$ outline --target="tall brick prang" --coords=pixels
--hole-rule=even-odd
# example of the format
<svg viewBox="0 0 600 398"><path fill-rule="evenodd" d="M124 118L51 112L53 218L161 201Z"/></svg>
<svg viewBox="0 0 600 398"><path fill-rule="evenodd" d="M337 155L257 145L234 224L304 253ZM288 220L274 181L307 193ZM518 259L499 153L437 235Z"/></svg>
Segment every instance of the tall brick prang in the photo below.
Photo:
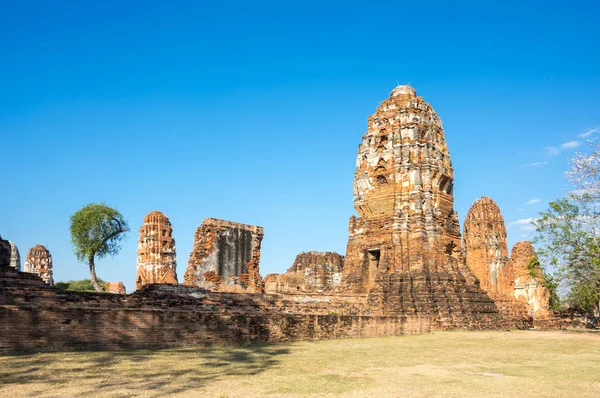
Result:
<svg viewBox="0 0 600 398"><path fill-rule="evenodd" d="M501 283L509 287L515 299L526 304L529 312L536 318L545 318L551 315L549 304L550 293L546 286L546 282L541 268L536 260L537 256L531 242L527 241L520 241L515 244L512 249L510 258L507 264L506 271L501 277Z"/></svg>
<svg viewBox="0 0 600 398"><path fill-rule="evenodd" d="M153 283L164 284L177 284L176 265L176 247L175 240L172 235L172 226L168 218L162 213L155 210L148 214L144 218L144 223L140 229L140 234L138 242L138 249L136 285L136 289L139 289L145 285Z"/></svg>
<svg viewBox="0 0 600 398"><path fill-rule="evenodd" d="M417 95L413 87L397 86L368 119L368 128L359 146L354 179L354 206L359 216L350 219L348 244L343 273L343 284L349 291L369 293L370 303L389 313L415 313L428 314L443 328L472 324L483 317L496 316L497 309L494 303L479 287L474 276L465 265L460 249L461 239L457 213L453 210L453 169L440 118L429 104Z"/></svg>
<svg viewBox="0 0 600 398"><path fill-rule="evenodd" d="M53 287L53 268L52 257L48 249L41 245L36 245L28 251L24 265L24 271L29 273L36 274L45 282Z"/></svg>
<svg viewBox="0 0 600 398"><path fill-rule="evenodd" d="M512 286L499 285L500 276L505 270L508 259L507 234L504 220L498 205L490 197L482 197L474 202L468 212L464 222L464 248L467 266L479 278L482 288L492 295L501 294L512 296Z"/></svg>

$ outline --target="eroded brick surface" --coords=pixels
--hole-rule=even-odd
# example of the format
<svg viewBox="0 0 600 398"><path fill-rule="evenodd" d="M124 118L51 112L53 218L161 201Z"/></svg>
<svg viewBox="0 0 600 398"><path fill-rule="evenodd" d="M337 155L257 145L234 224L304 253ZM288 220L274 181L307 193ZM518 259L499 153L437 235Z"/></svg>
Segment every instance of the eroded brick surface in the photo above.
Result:
<svg viewBox="0 0 600 398"><path fill-rule="evenodd" d="M330 291L336 289L341 283L344 257L335 252L313 252L315 251L298 254L292 266L283 275L275 274L270 274L265 277L265 289L266 293L285 292L312 291Z"/></svg>
<svg viewBox="0 0 600 398"><path fill-rule="evenodd" d="M188 262L188 266L184 278L184 285L201 287L216 290L248 290L254 292L263 292L263 281L259 272L260 250L264 231L262 227L243 224L211 218L207 218L198 228L194 235L194 245Z"/></svg>
<svg viewBox="0 0 600 398"><path fill-rule="evenodd" d="M0 352L108 349L156 348L210 344L257 342L277 342L358 337L372 337L424 333L431 330L430 320L427 316L410 315L404 316L374 314L365 303L365 297L360 295L345 295L305 294L301 295L237 293L214 292L204 289L179 285L148 285L130 295L64 291L48 286L38 276L19 272L7 266L0 269Z"/></svg>
<svg viewBox="0 0 600 398"><path fill-rule="evenodd" d="M515 299L526 304L530 313L536 318L547 318L552 316L549 306L549 300L550 294L546 286L546 282L543 276L542 270L537 266L530 266L531 260L537 257L535 250L529 241L520 241L513 246L507 266L506 280L505 284L511 284L513 294Z"/></svg>
<svg viewBox="0 0 600 398"><path fill-rule="evenodd" d="M9 241L5 240L4 241L0 235L0 268L7 267L9 267L11 262L11 246Z"/></svg>
<svg viewBox="0 0 600 398"><path fill-rule="evenodd" d="M20 271L21 269L21 262L20 253L15 243L11 241L9 241L11 248L10 262L10 266Z"/></svg>
<svg viewBox="0 0 600 398"><path fill-rule="evenodd" d="M503 217L497 204L490 197L482 197L473 203L468 212L464 222L464 248L467 264L470 269L480 281L481 287L490 294L503 293L511 297L512 286L499 286L500 276L505 270L508 260L507 233Z"/></svg>
<svg viewBox="0 0 600 398"><path fill-rule="evenodd" d="M486 196L477 200L469 210L465 219L464 230L464 248L467 265L479 279L482 287L496 303L499 308L503 308L512 315L520 315L525 318L532 316L536 319L551 317L551 312L549 308L549 293L546 288L542 272L539 268L528 270L528 263L536 256L533 246L527 241L517 243L513 248L509 260L506 239L506 229L500 209L494 201Z"/></svg>
<svg viewBox="0 0 600 398"><path fill-rule="evenodd" d="M51 286L54 284L53 279L53 268L52 257L48 249L41 245L36 245L28 251L24 265L24 271L33 274L39 275L42 280Z"/></svg>
<svg viewBox="0 0 600 398"><path fill-rule="evenodd" d="M154 283L177 284L176 265L176 246L174 238L172 236L172 226L168 218L162 213L158 211L153 211L144 217L144 224L141 226L137 252L138 256L137 261L136 289L141 289L144 285Z"/></svg>
<svg viewBox="0 0 600 398"><path fill-rule="evenodd" d="M440 119L432 107L407 86L398 86L368 120L368 128L359 145L354 182L354 205L359 217L351 217L349 229L350 234L343 273L343 284L349 291L369 293L369 304L385 313L422 314L429 316L439 329L466 326L484 328L499 327L503 321L495 304L480 288L475 277L466 266L460 250L461 240L458 218L453 208L453 170Z"/></svg>
<svg viewBox="0 0 600 398"><path fill-rule="evenodd" d="M104 288L105 292L109 293L118 294L126 294L126 290L125 285L121 282L106 282Z"/></svg>

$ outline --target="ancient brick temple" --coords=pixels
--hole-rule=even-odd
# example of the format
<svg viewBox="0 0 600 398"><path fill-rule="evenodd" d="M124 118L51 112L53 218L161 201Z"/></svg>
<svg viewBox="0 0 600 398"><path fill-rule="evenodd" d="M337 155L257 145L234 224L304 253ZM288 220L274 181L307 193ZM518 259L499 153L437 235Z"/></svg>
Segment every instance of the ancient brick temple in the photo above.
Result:
<svg viewBox="0 0 600 398"><path fill-rule="evenodd" d="M549 301L549 294L542 271L539 267L531 267L530 262L537 257L534 249L529 241L518 242L513 248L510 260L508 256L506 227L499 207L491 198L483 197L473 203L465 219L464 226L463 248L467 265L481 282L481 286L499 306L510 307L512 312L520 313L524 316L529 316L533 313L536 318L546 318L550 316Z"/></svg>
<svg viewBox="0 0 600 398"><path fill-rule="evenodd" d="M467 214L464 223L464 248L467 265L480 281L482 288L489 293L494 294L501 293L512 297L512 287L503 286L499 285L499 277L504 272L508 261L507 232L500 209L496 203L489 197L482 197L473 203Z"/></svg>
<svg viewBox="0 0 600 398"><path fill-rule="evenodd" d="M323 291L330 291L341 285L344 257L335 252L313 252L315 251L298 254L292 266L283 275L275 274L270 274L265 277L265 289L266 293L285 292L312 291L318 292Z"/></svg>
<svg viewBox="0 0 600 398"><path fill-rule="evenodd" d="M440 119L431 106L417 95L413 87L397 86L368 119L368 128L359 146L354 179L354 205L359 217L351 216L349 228L350 233L343 273L343 283L348 290L369 293L370 303L386 312L428 314L441 327L452 327L476 323L476 319L497 313L496 305L480 288L475 278L465 264L460 250L461 238L457 214L453 209L453 170Z"/></svg>
<svg viewBox="0 0 600 398"><path fill-rule="evenodd" d="M148 214L144 218L144 223L140 229L140 234L138 242L138 249L136 285L136 289L140 289L144 285L153 283L172 284L177 284L176 265L176 247L174 238L172 236L172 226L168 218L162 213L155 210Z"/></svg>
<svg viewBox="0 0 600 398"><path fill-rule="evenodd" d="M533 314L536 318L544 318L550 316L549 301L550 294L546 286L546 282L538 262L533 261L538 258L530 241L519 241L512 247L510 259L507 264L507 270L500 282L505 286L505 289L512 292L515 299L526 304L529 312Z"/></svg>
<svg viewBox="0 0 600 398"><path fill-rule="evenodd" d="M30 273L39 275L42 280L51 286L54 284L53 279L53 270L52 257L48 249L41 245L36 245L28 251L24 265L24 271Z"/></svg>
<svg viewBox="0 0 600 398"><path fill-rule="evenodd" d="M10 262L10 266L20 271L21 269L21 263L20 254L18 249L16 245L11 241L9 241L11 248Z"/></svg>
<svg viewBox="0 0 600 398"><path fill-rule="evenodd" d="M184 277L184 284L188 286L195 286L214 289L240 288L255 292L263 292L263 281L259 273L260 250L264 231L262 227L248 225L207 217L197 229L194 236L194 245L188 263L188 267Z"/></svg>
<svg viewBox="0 0 600 398"><path fill-rule="evenodd" d="M109 293L118 294L126 294L126 290L125 285L121 282L106 282L104 286L104 288L105 292Z"/></svg>

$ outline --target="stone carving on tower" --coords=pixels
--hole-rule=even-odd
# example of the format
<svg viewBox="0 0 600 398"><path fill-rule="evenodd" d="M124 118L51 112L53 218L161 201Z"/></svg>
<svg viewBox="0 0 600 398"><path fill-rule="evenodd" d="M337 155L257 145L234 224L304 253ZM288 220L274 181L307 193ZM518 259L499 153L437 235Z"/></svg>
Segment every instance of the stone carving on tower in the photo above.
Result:
<svg viewBox="0 0 600 398"><path fill-rule="evenodd" d="M176 265L176 249L175 240L172 235L172 226L168 218L162 213L155 210L148 214L144 218L144 223L140 229L140 234L138 242L138 249L136 285L136 289L140 289L144 285L153 283L160 284L177 284Z"/></svg>
<svg viewBox="0 0 600 398"><path fill-rule="evenodd" d="M48 249L41 245L36 245L28 251L24 265L24 271L30 273L39 275L41 279L49 285L53 286L53 270L52 257Z"/></svg>

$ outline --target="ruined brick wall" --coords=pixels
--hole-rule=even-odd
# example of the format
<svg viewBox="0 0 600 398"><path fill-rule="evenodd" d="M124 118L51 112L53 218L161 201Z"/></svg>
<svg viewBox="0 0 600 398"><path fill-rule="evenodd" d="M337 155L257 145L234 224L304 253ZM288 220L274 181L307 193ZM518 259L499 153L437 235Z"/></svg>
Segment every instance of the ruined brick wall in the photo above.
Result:
<svg viewBox="0 0 600 398"><path fill-rule="evenodd" d="M10 266L20 271L21 269L21 260L19 251L16 245L12 241L8 241L11 247L10 262Z"/></svg>
<svg viewBox="0 0 600 398"><path fill-rule="evenodd" d="M364 296L340 295L273 295L213 292L198 288L178 285L150 285L130 295L121 295L104 293L63 291L47 286L36 275L21 273L8 267L0 269L0 353L20 351L50 351L55 350L155 348L196 345L211 343L276 342L356 337L371 337L421 333L431 330L428 317L422 316L385 316L372 314L366 305Z"/></svg>
<svg viewBox="0 0 600 398"><path fill-rule="evenodd" d="M126 294L126 290L125 285L121 282L106 282L104 286L104 291L108 293L119 294Z"/></svg>
<svg viewBox="0 0 600 398"><path fill-rule="evenodd" d="M474 202L468 212L464 222L463 248L465 253L466 264L479 280L483 289L491 294L503 294L507 296L512 296L512 286L508 286L499 284L501 274L506 271L505 268L508 261L507 233L502 214L497 204L490 197L482 197Z"/></svg>
<svg viewBox="0 0 600 398"><path fill-rule="evenodd" d="M549 306L549 300L550 294L546 286L546 282L543 276L542 270L538 267L529 267L530 261L537 257L535 250L529 241L520 241L515 244L512 249L510 258L507 264L507 272L502 276L504 285L510 286L515 299L527 304L529 314L533 312L535 318L546 318L552 315Z"/></svg>
<svg viewBox="0 0 600 398"><path fill-rule="evenodd" d="M172 235L172 226L168 218L162 213L158 211L153 211L144 217L144 224L141 226L137 252L138 256L137 261L136 289L141 289L144 285L154 283L177 284L176 265L176 247L175 240Z"/></svg>
<svg viewBox="0 0 600 398"><path fill-rule="evenodd" d="M188 267L184 277L184 285L201 287L218 290L236 287L254 292L263 292L263 281L259 272L260 250L264 231L262 227L247 225L218 219L208 218L197 229L194 236L194 245L188 263Z"/></svg>
<svg viewBox="0 0 600 398"><path fill-rule="evenodd" d="M54 284L53 279L53 268L52 257L48 249L41 245L36 245L28 251L24 265L24 271L26 272L35 274L40 276L43 281L52 286Z"/></svg>
<svg viewBox="0 0 600 398"><path fill-rule="evenodd" d="M265 290L267 293L286 292L309 291L330 291L340 286L343 267L344 257L335 252L313 252L299 253L294 262L284 275L270 274L265 277Z"/></svg>
<svg viewBox="0 0 600 398"><path fill-rule="evenodd" d="M4 241L0 235L0 268L8 267L10 266L11 254L11 246L9 241L5 240Z"/></svg>
<svg viewBox="0 0 600 398"><path fill-rule="evenodd" d="M406 85L394 88L389 98L383 101L368 121L368 128L359 146L354 179L354 205L359 217L351 216L348 243L342 282L348 291L369 293L370 304L386 313L427 314L442 328L478 323L482 317L493 317L499 315L494 302L481 290L475 277L466 266L460 248L461 244L460 229L457 214L453 208L453 171L441 121L432 107Z"/></svg>

